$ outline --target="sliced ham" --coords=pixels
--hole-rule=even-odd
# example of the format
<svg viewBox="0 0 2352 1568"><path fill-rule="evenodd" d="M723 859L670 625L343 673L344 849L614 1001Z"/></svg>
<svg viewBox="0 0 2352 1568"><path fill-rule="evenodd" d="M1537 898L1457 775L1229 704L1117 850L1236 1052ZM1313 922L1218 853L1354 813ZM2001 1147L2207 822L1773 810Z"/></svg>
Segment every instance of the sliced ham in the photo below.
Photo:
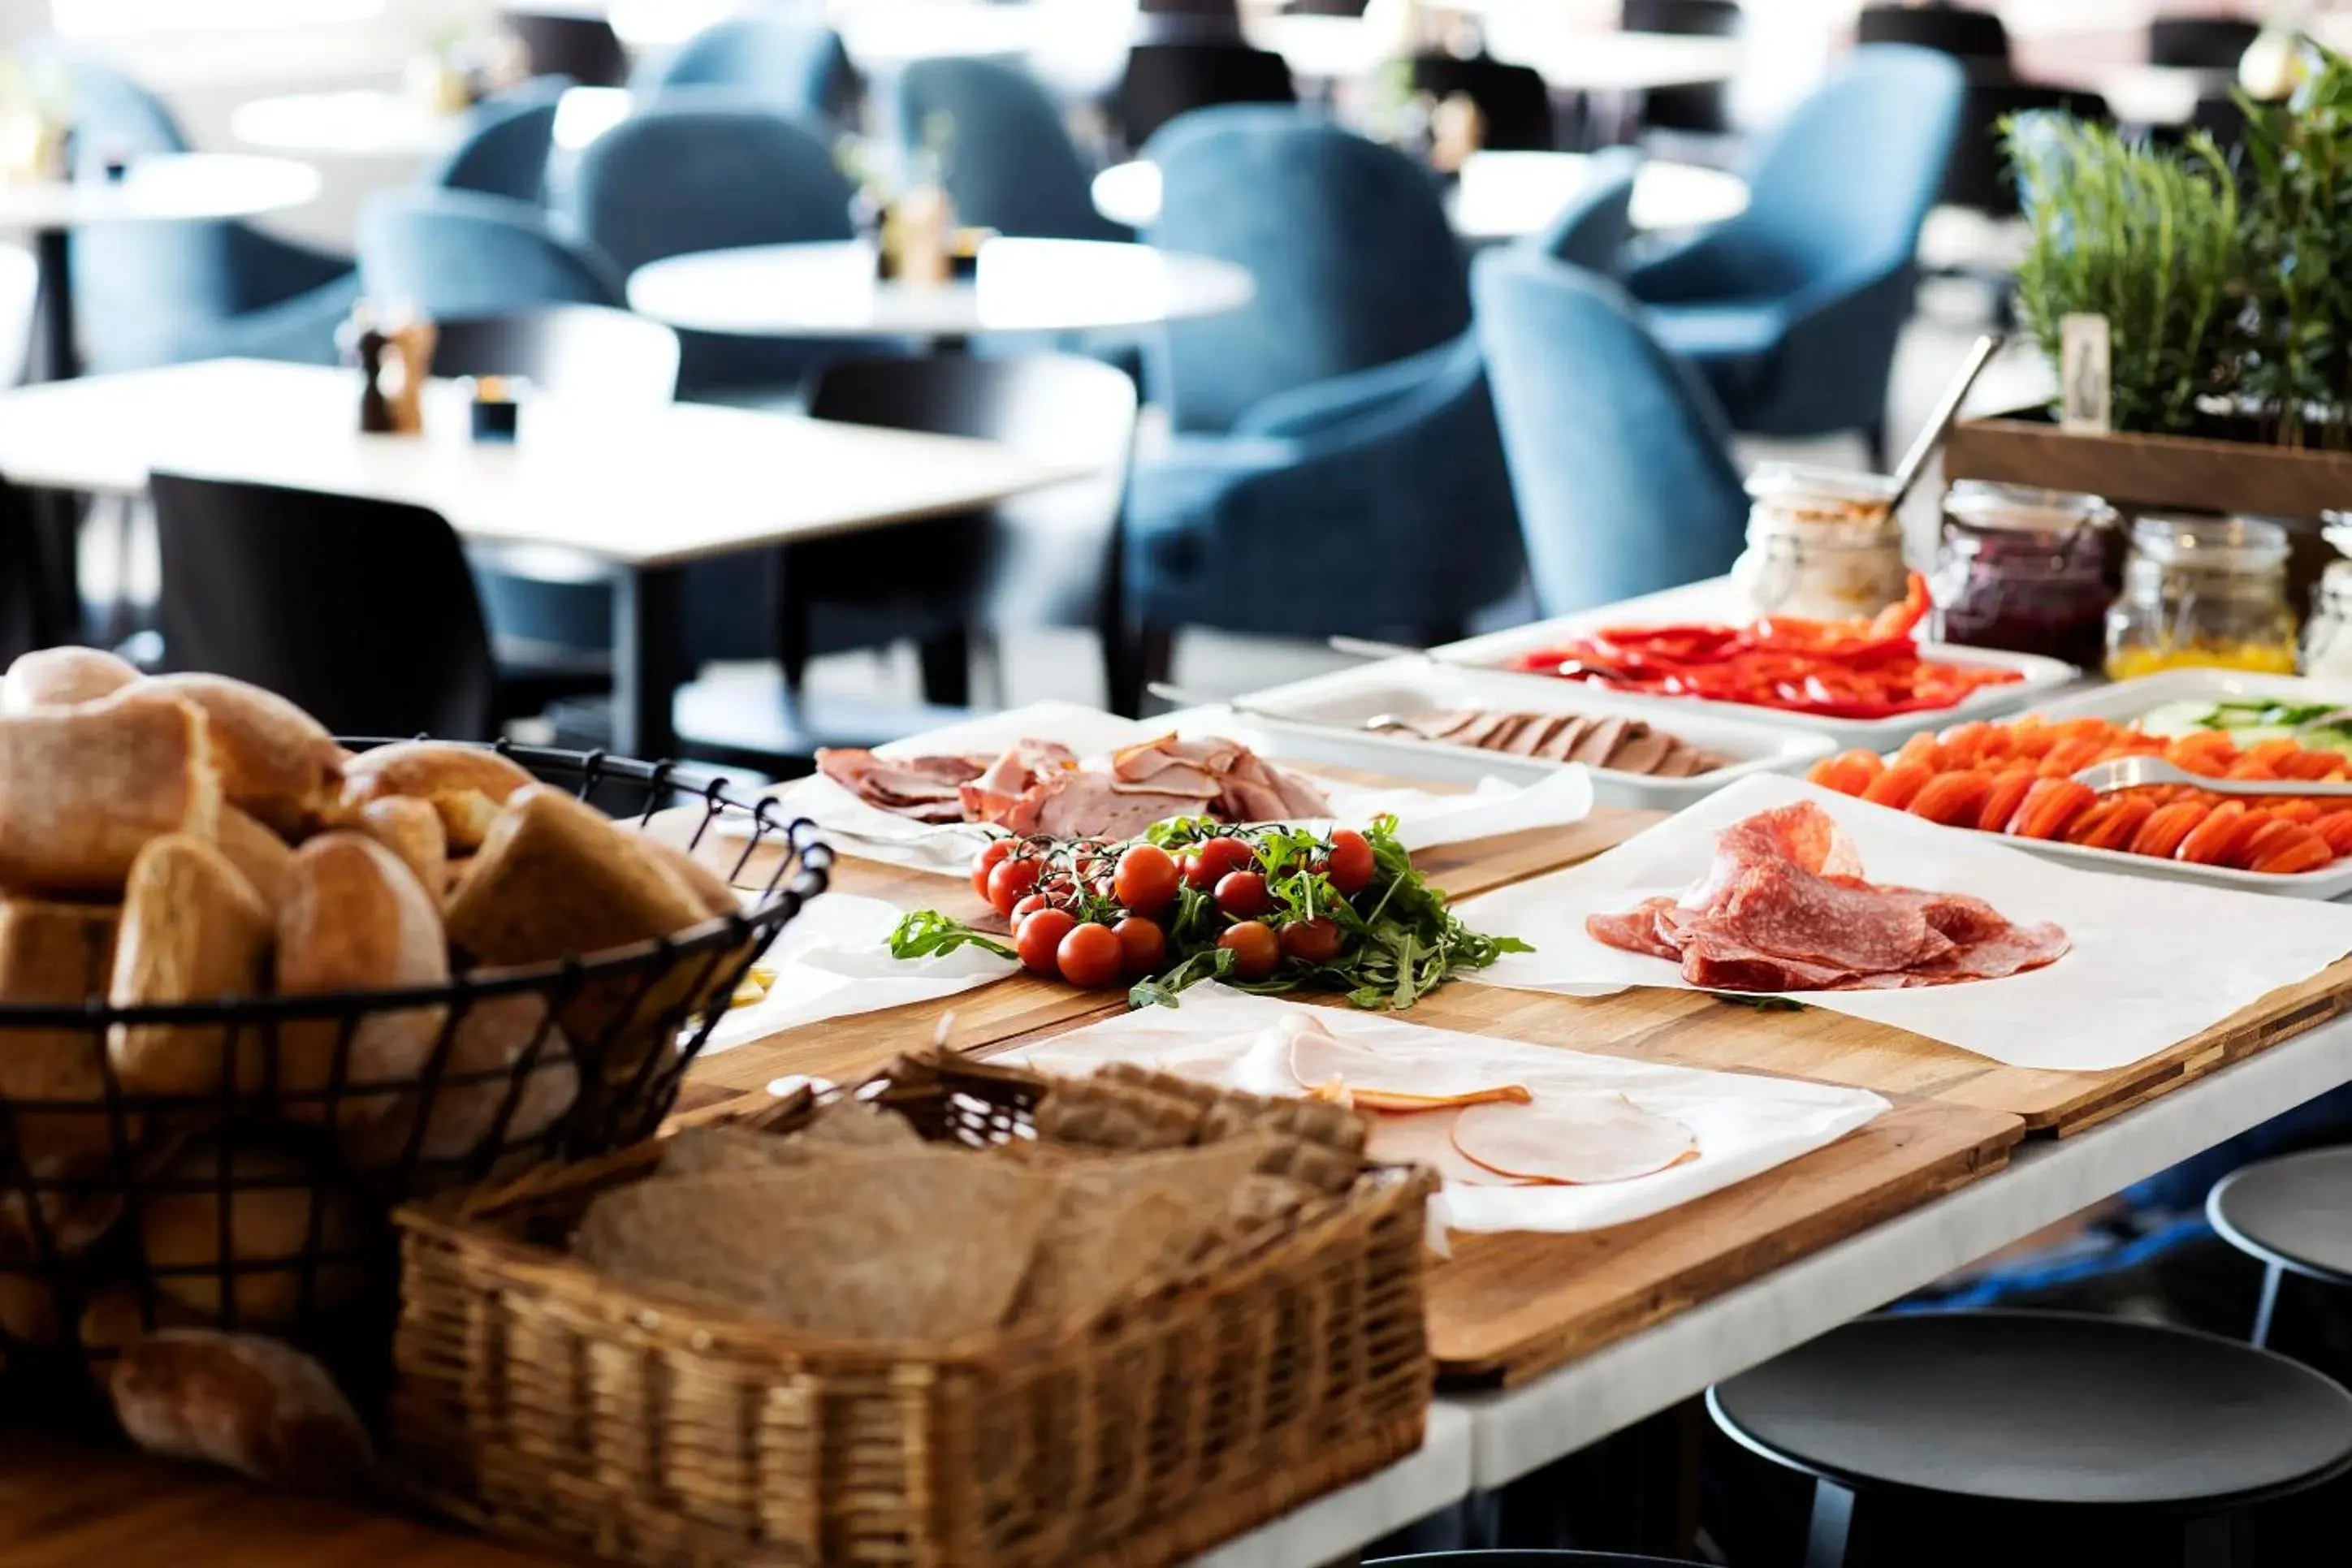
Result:
<svg viewBox="0 0 2352 1568"><path fill-rule="evenodd" d="M1528 1106L1480 1105L1459 1112L1451 1133L1455 1148L1472 1162L1500 1176L1559 1185L1590 1185L1630 1180L1666 1169L1697 1154L1696 1134L1683 1122L1642 1110L1620 1093L1548 1096Z"/></svg>
<svg viewBox="0 0 2352 1568"><path fill-rule="evenodd" d="M1533 1098L1527 1088L1491 1072L1441 1057L1386 1053L1336 1036L1321 1019L1309 1016L1287 1019L1275 1027L1276 1047L1286 1041L1291 1076L1307 1092L1367 1111L1409 1113L1490 1103L1526 1103Z"/></svg>
<svg viewBox="0 0 2352 1568"><path fill-rule="evenodd" d="M1409 1114L1384 1114L1372 1118L1365 1157L1377 1164L1424 1166L1435 1170L1448 1186L1518 1186L1531 1184L1494 1172L1468 1158L1454 1145L1453 1133L1461 1110L1444 1109Z"/></svg>
<svg viewBox="0 0 2352 1568"><path fill-rule="evenodd" d="M962 788L988 769L989 759L949 755L900 758L882 758L866 749L819 749L815 758L820 772L873 807L928 822L963 821Z"/></svg>
<svg viewBox="0 0 2352 1568"><path fill-rule="evenodd" d="M2016 926L1989 903L1971 895L1873 884L1865 880L1855 848L1826 811L1809 802L1757 814L1721 831L1707 874L1677 899L1651 899L1629 913L1590 915L1587 933L1607 946L1677 962L1686 983L1710 990L1753 992L1895 988L2001 978L2040 967L2065 956L2071 942L2056 925Z"/></svg>

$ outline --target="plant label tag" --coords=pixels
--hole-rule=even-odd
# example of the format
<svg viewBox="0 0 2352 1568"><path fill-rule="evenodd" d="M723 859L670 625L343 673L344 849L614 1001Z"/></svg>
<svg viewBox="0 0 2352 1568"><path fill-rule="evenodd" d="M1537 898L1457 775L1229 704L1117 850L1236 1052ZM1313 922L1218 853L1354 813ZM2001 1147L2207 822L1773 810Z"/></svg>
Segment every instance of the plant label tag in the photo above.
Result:
<svg viewBox="0 0 2352 1568"><path fill-rule="evenodd" d="M2062 318L2062 374L2060 423L2063 432L2076 434L2105 434L2111 432L2111 335L2109 319L2102 314L2069 314Z"/></svg>

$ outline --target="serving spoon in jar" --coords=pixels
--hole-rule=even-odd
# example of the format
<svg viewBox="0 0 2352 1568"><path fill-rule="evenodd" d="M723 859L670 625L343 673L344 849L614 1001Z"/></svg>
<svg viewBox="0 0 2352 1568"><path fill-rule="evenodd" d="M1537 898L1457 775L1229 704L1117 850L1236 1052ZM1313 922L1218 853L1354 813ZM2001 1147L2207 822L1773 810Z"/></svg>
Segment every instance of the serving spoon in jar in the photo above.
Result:
<svg viewBox="0 0 2352 1568"><path fill-rule="evenodd" d="M2074 774L2073 778L2100 796L2139 788L2187 786L2217 795L2249 798L2314 799L2352 799L2352 782L2232 779L2197 775L2158 757L2140 755L2096 764Z"/></svg>

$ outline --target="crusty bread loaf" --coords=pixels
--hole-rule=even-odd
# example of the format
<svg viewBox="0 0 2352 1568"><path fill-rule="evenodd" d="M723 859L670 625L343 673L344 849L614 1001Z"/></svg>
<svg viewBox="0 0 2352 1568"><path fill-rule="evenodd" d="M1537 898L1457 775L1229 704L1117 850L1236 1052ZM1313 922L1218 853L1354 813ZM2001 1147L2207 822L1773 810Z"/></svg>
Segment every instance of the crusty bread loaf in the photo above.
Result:
<svg viewBox="0 0 2352 1568"><path fill-rule="evenodd" d="M276 965L278 993L287 997L437 985L449 977L447 946L436 902L396 854L356 831L331 831L309 840L297 853L293 887L277 920ZM367 1087L411 1079L431 1054L447 1011L438 1006L370 1012L350 1027L339 1103L288 1097L279 1103L282 1115L303 1121L362 1122L392 1114L394 1095L362 1092ZM288 1019L279 1024L277 1090L288 1096L318 1094L332 1087L347 1024L341 1018Z"/></svg>
<svg viewBox="0 0 2352 1568"><path fill-rule="evenodd" d="M0 715L26 714L99 700L141 679L139 669L111 653L87 647L63 646L27 652L11 664L0 684Z"/></svg>
<svg viewBox="0 0 2352 1568"><path fill-rule="evenodd" d="M0 1093L11 1101L14 1134L37 1176L58 1174L68 1161L103 1156L112 1146L112 1133L106 1111L46 1110L40 1102L82 1102L100 1106L105 1095L103 1032L96 1027L68 1027L54 1030L15 1029L0 1032ZM0 1005L79 1007L107 991L121 914L119 907L0 898ZM126 1117L125 1134L136 1138L140 1127L136 1118Z"/></svg>
<svg viewBox="0 0 2352 1568"><path fill-rule="evenodd" d="M223 805L217 823L216 847L246 880L266 907L274 912L283 905L291 890L295 865L294 851L276 831L236 807Z"/></svg>
<svg viewBox="0 0 2352 1568"><path fill-rule="evenodd" d="M169 1329L143 1337L122 1354L109 1380L113 1406L127 1435L152 1454L222 1465L267 1484L304 1491L354 1491L365 1487L374 1464L367 1436L350 1405L318 1362L276 1339L194 1329Z"/></svg>
<svg viewBox="0 0 2352 1568"><path fill-rule="evenodd" d="M433 805L444 820L448 853L471 853L484 840L501 808L514 793L534 783L531 774L514 762L488 748L452 742L417 741L385 746L361 754L344 765L344 807L352 810L373 800L394 796L423 800Z"/></svg>
<svg viewBox="0 0 2352 1568"><path fill-rule="evenodd" d="M77 1328L79 1341L85 1350L101 1354L117 1354L157 1329L203 1327L202 1314L161 1293L146 1293L132 1284L118 1283L104 1286L92 1292L81 1312Z"/></svg>
<svg viewBox="0 0 2352 1568"><path fill-rule="evenodd" d="M421 1135L416 1131L418 1095L404 1094L393 1116L344 1129L341 1140L349 1164L356 1170L375 1172L406 1160L412 1136L418 1140L415 1159L425 1165L449 1165L469 1159L494 1133L503 1148L520 1145L544 1133L571 1109L578 1095L579 1076L562 1029L547 1019L547 1001L534 993L521 993L475 999L458 1022L433 1092L430 1113ZM513 1071L531 1052L531 1070L519 1091L513 1086ZM498 1124L511 1094L514 1103L502 1131Z"/></svg>
<svg viewBox="0 0 2352 1568"><path fill-rule="evenodd" d="M59 1311L59 1290L54 1281L40 1272L0 1271L0 1333L17 1343L47 1346L58 1344L63 1337L64 1326Z"/></svg>
<svg viewBox="0 0 2352 1568"><path fill-rule="evenodd" d="M706 918L741 913L742 904L724 876L688 852L646 833L638 832L637 838L688 895L702 907Z"/></svg>
<svg viewBox="0 0 2352 1568"><path fill-rule="evenodd" d="M237 1328L280 1328L296 1321L304 1302L304 1272L310 1274L310 1307L326 1312L351 1303L363 1291L369 1273L357 1254L362 1232L348 1200L316 1163L289 1150L246 1142L226 1152L228 1191L226 1215L222 1199L223 1145L205 1138L187 1145L147 1186L138 1198L137 1239L158 1291L217 1324L233 1301ZM245 1266L233 1271L220 1268L225 1256Z"/></svg>
<svg viewBox="0 0 2352 1568"><path fill-rule="evenodd" d="M132 690L166 693L196 705L210 721L213 758L221 776L223 798L283 834L296 837L309 831L340 800L340 748L324 727L296 705L263 688L222 675L181 674L145 678Z"/></svg>
<svg viewBox="0 0 2352 1568"><path fill-rule="evenodd" d="M404 862L421 885L432 894L436 905L443 900L448 882L447 834L440 815L429 802L404 797L389 797L364 802L352 826L385 847Z"/></svg>
<svg viewBox="0 0 2352 1568"><path fill-rule="evenodd" d="M551 786L533 786L513 795L448 904L449 937L477 962L490 966L518 965L594 954L688 929L709 918L702 904L635 833L619 829L595 809ZM642 976L625 976L588 984L564 1010L560 1020L575 1042L589 1047L654 1023L686 999L703 966L687 963L647 990ZM607 1076L622 1064L608 1057Z"/></svg>
<svg viewBox="0 0 2352 1568"><path fill-rule="evenodd" d="M121 892L133 862L146 843L164 833L210 840L215 834L221 791L203 710L167 695L128 688L113 696L73 708L0 718L0 890L112 898Z"/></svg>
<svg viewBox="0 0 2352 1568"><path fill-rule="evenodd" d="M265 994L274 921L257 894L214 845L183 835L167 835L150 841L130 871L109 997L118 1008ZM229 1068L230 1026L210 1024L116 1024L108 1047L122 1088L133 1093L217 1093ZM249 1083L257 1072L261 1043L258 1030L247 1030L235 1044L240 1060L236 1082Z"/></svg>

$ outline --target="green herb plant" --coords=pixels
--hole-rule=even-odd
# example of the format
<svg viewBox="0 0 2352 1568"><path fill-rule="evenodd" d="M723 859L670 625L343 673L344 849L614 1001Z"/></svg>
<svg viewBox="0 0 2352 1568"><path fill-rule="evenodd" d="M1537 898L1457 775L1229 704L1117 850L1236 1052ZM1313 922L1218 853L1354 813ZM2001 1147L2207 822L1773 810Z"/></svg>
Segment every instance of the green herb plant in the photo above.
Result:
<svg viewBox="0 0 2352 1568"><path fill-rule="evenodd" d="M2246 151L2253 193L2245 209L2244 263L2248 288L2239 374L2241 395L2274 444L2342 449L2352 443L2352 61L2307 41L2303 78L2285 103L2270 107L2242 99L2249 119Z"/></svg>

